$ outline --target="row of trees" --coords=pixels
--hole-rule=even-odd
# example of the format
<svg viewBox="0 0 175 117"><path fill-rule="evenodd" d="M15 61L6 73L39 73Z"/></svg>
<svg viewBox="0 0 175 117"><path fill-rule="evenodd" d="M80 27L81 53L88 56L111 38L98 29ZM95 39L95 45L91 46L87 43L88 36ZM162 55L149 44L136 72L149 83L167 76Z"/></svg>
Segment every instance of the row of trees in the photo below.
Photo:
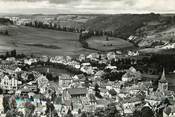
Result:
<svg viewBox="0 0 175 117"><path fill-rule="evenodd" d="M38 28L49 29L61 31L70 32L74 32L79 33L83 31L85 29L81 28L71 27L62 26L56 23L44 23L40 21L33 21L35 22L30 22L25 24L25 26L33 27Z"/></svg>
<svg viewBox="0 0 175 117"><path fill-rule="evenodd" d="M1 56L0 54L0 58L2 58L4 60L9 57L13 57L18 59L26 57L26 55L22 53L21 54L17 54L17 53L15 49L10 51L5 52L4 56L3 53Z"/></svg>
<svg viewBox="0 0 175 117"><path fill-rule="evenodd" d="M2 30L4 31L0 31L0 34L3 35L8 36L9 35L9 31L7 30Z"/></svg>

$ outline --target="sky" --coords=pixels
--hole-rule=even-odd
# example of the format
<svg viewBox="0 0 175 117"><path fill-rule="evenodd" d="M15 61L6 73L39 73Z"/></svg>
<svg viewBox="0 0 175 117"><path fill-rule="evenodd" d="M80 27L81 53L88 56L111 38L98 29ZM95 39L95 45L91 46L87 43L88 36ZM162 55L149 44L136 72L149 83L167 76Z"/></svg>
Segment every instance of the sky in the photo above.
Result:
<svg viewBox="0 0 175 117"><path fill-rule="evenodd" d="M38 13L47 14L110 14L129 13L148 13L152 12L159 13L175 13L175 0L0 0L0 13L17 14L40 14Z"/></svg>

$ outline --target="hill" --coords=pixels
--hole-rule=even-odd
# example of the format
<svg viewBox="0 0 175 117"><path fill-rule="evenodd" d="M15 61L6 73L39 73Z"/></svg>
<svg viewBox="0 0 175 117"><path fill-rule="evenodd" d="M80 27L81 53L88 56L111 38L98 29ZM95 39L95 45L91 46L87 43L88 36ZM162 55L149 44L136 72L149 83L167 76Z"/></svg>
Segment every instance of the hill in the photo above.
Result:
<svg viewBox="0 0 175 117"><path fill-rule="evenodd" d="M111 15L107 15L99 16L86 22L85 26L89 29L98 30L108 31L112 31L115 36L117 37L126 39L127 38L131 35L135 34L136 30L144 26L145 24L146 23L152 21L158 21L160 20L160 16L159 14L155 14L151 13L152 14L129 14Z"/></svg>

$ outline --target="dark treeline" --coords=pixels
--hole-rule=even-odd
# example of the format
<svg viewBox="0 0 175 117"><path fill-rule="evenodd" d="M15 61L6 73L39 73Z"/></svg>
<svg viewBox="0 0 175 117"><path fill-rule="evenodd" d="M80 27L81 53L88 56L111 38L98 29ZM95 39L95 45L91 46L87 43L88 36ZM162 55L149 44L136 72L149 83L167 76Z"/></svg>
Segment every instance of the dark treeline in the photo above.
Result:
<svg viewBox="0 0 175 117"><path fill-rule="evenodd" d="M111 81L120 80L121 80L122 75L126 72L123 70L126 70L130 68L132 66L142 73L144 74L155 75L159 75L163 72L162 71L164 67L166 73L168 74L173 72L175 69L175 64L172 63L175 63L175 54L171 55L156 54L156 55L147 56L140 58L142 59L134 58L136 59L130 58L121 58L117 60L112 60L111 63L112 66L117 66L117 70L120 70L116 72L112 72L112 70L108 69L104 69L105 73L102 78L104 79L102 80L107 80L107 79ZM100 64L96 63L97 64L93 64L93 66L100 66ZM104 65L103 64L103 69L106 65L108 64Z"/></svg>
<svg viewBox="0 0 175 117"><path fill-rule="evenodd" d="M30 22L25 24L25 26L33 27L37 28L50 29L59 31L72 32L80 33L81 32L86 29L81 28L79 29L80 28L70 27L60 26L59 24L55 23L47 23L47 24L40 21L33 21L35 22Z"/></svg>
<svg viewBox="0 0 175 117"><path fill-rule="evenodd" d="M2 35L8 36L9 35L9 31L7 30L1 30L0 33Z"/></svg>
<svg viewBox="0 0 175 117"><path fill-rule="evenodd" d="M17 54L16 50L15 49L11 51L8 51L4 54L0 55L0 58L4 60L9 57L13 57L18 59L26 57L27 56L22 53L23 54Z"/></svg>
<svg viewBox="0 0 175 117"><path fill-rule="evenodd" d="M0 24L6 25L9 24L13 24L13 21L9 20L11 19L5 18L0 18Z"/></svg>
<svg viewBox="0 0 175 117"><path fill-rule="evenodd" d="M175 69L175 64L172 63L175 63L175 54L153 54L155 55L151 55L146 57L142 57L141 59L135 58L136 59L130 58L123 58L116 60L118 61L113 60L111 61L111 65L118 66L116 67L120 70L124 69L128 69L131 65L132 66L141 71L142 73L157 74L161 73L163 68L165 68L165 71L168 73L173 72Z"/></svg>

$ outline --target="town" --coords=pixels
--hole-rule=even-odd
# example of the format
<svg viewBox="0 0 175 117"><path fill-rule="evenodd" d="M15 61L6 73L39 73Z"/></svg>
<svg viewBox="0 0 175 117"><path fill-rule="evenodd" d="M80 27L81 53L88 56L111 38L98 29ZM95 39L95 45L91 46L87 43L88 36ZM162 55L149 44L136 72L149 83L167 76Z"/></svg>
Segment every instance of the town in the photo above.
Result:
<svg viewBox="0 0 175 117"><path fill-rule="evenodd" d="M160 70L159 75L151 75L151 71L146 74L138 69L139 62L144 58L149 58L150 56L136 54L131 55L131 50L127 54L117 51L118 52L98 53L92 53L88 55L81 54L79 57L74 58L70 56L62 57L64 56L57 56L53 57L47 56L35 57L34 55L28 56L19 56L15 50L14 50L3 56L1 60L0 68L1 86L0 105L1 117L68 117L121 117L154 117L175 116L174 109L175 96L174 91L169 89L169 83L166 77L167 67L161 67ZM64 70L68 72L62 73L55 69ZM127 59L129 58L134 58L131 60ZM156 80L157 85L154 84Z"/></svg>
<svg viewBox="0 0 175 117"><path fill-rule="evenodd" d="M0 0L0 117L175 117L175 22L175 0Z"/></svg>

